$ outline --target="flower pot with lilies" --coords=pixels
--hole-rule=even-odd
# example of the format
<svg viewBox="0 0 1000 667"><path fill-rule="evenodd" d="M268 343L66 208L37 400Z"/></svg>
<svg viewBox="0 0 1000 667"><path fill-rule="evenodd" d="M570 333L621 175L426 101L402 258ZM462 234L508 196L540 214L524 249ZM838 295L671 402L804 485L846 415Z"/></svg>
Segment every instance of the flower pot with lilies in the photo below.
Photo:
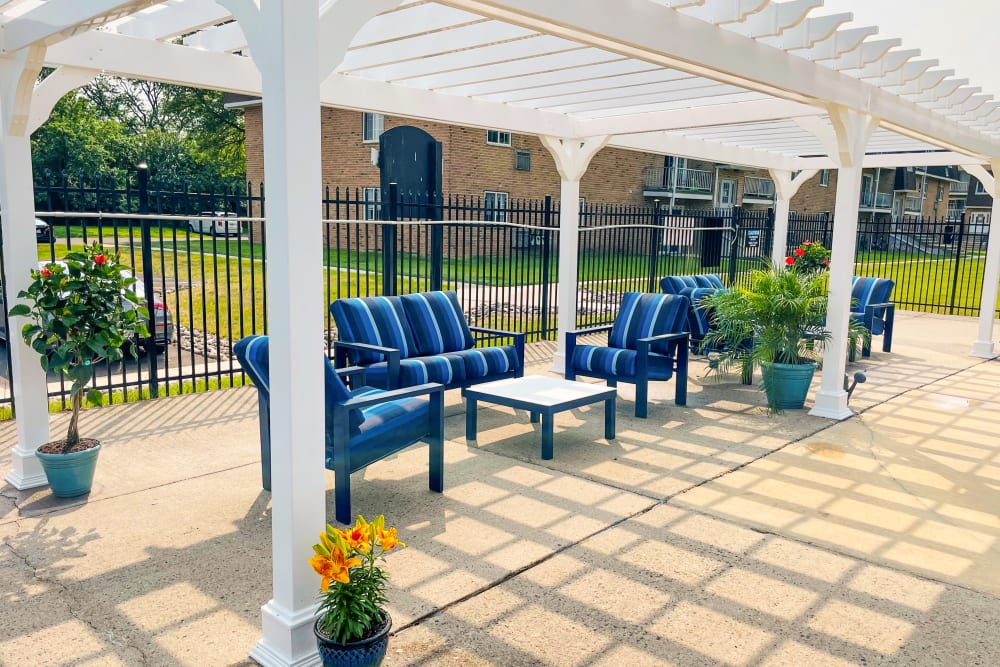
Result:
<svg viewBox="0 0 1000 667"><path fill-rule="evenodd" d="M125 352L134 356L136 337L148 335L145 309L131 287L136 280L119 260L119 254L95 243L80 250L70 252L59 261L48 263L30 273L34 281L17 295L21 302L10 309L9 316L26 318L27 322L21 329L22 339L39 354L42 369L60 374L71 382L70 394L71 414L66 437L39 447L38 453L55 495L79 495L89 491L93 475L92 464L89 479L71 474L70 489L62 489L52 477L66 465L64 460L54 467L47 465L45 455L74 455L79 458L87 458L80 453L100 446L96 440L79 438L79 411L85 398L93 404L101 404L103 396L99 390L86 390L93 376L93 363L102 359L119 361ZM96 465L96 453L89 457Z"/></svg>
<svg viewBox="0 0 1000 667"><path fill-rule="evenodd" d="M386 601L385 590L388 577L381 564L387 552L407 546L398 540L396 528L386 528L384 516L380 515L368 524L360 514L353 527L344 530L328 525L313 548L314 554L309 563L321 578L321 602L315 628L320 653L325 665L379 665L385 654L392 619L384 608ZM364 660L357 658L359 653L364 655Z"/></svg>

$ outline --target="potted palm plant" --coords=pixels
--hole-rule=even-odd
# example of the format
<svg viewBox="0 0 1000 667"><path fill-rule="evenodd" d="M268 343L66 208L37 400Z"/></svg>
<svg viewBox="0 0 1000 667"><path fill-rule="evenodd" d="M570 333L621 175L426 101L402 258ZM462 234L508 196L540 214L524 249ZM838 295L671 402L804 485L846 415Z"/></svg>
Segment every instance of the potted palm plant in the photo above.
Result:
<svg viewBox="0 0 1000 667"><path fill-rule="evenodd" d="M42 369L60 374L71 382L70 396L71 414L66 437L40 446L36 453L44 469L53 494L59 497L72 497L90 492L100 444L98 440L79 437L79 412L85 399L99 405L104 397L100 391L87 388L93 376L93 363L102 359L117 361L126 353L134 356L137 336L147 336L146 311L131 288L136 278L119 262L119 255L95 243L80 250L70 252L60 261L47 263L32 273L33 282L17 295L22 302L10 309L9 316L27 318L21 330L22 337L39 355Z"/></svg>
<svg viewBox="0 0 1000 667"><path fill-rule="evenodd" d="M396 528L386 528L384 516L380 515L369 523L359 514L353 527L343 530L328 525L320 535L320 542L313 546L314 554L309 563L321 578L321 593L320 614L313 627L323 667L377 667L385 656L392 619L385 608L387 575L380 564L386 552L407 546L398 540Z"/></svg>
<svg viewBox="0 0 1000 667"><path fill-rule="evenodd" d="M705 338L709 345L721 351L710 365L710 371L721 374L737 369L746 372L761 367L764 387L770 411L802 408L824 344L831 334L824 328L827 305L827 283L822 271L801 271L792 269L788 267L773 266L753 273L747 285L708 296L703 302L713 313L713 328Z"/></svg>

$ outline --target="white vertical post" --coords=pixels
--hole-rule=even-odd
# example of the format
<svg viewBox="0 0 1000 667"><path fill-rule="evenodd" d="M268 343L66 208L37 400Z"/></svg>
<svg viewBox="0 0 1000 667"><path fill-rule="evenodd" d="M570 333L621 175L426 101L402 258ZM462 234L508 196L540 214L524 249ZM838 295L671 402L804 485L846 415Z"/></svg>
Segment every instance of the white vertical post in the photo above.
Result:
<svg viewBox="0 0 1000 667"><path fill-rule="evenodd" d="M977 178L992 196L992 206L987 247L989 251L985 259L984 279L981 295L977 337L973 344L970 356L985 358L993 358L997 356L993 338L994 334L995 312L1000 280L1000 222L1000 194L997 187L998 183L997 176L1000 172L1000 159L991 160L992 175L980 166L964 167L965 170Z"/></svg>
<svg viewBox="0 0 1000 667"><path fill-rule="evenodd" d="M787 240L789 221L790 201L802 185L816 174L818 170L805 170L800 172L793 177L791 171L771 168L769 172L775 187L775 193L774 226L772 244L772 262L779 267L783 264L787 251Z"/></svg>
<svg viewBox="0 0 1000 667"><path fill-rule="evenodd" d="M853 274L863 161L866 144L876 124L871 116L835 106L829 113L837 134L838 154L835 158L839 164L835 211L826 327L832 333L824 354L820 389L817 393L814 406L809 414L843 420L853 414L847 405L847 393L842 386L846 366L851 299L851 279Z"/></svg>
<svg viewBox="0 0 1000 667"><path fill-rule="evenodd" d="M565 372L565 333L576 328L577 300L579 228L579 205L580 181L592 158L608 142L609 136L593 137L582 140L573 140L542 136L542 142L552 155L561 178L560 199L558 298L557 302L558 316L557 350L553 360L552 371L558 373Z"/></svg>
<svg viewBox="0 0 1000 667"><path fill-rule="evenodd" d="M319 0L288 2L261 0L260 5L244 0L224 0L247 34L252 54L262 74L264 165L268 196L267 251L270 352L270 423L272 491L272 561L273 597L262 609L263 636L250 653L255 660L266 667L319 664L312 627L316 612L318 578L307 563L312 547L326 523L324 451L324 384L320 333L323 327L319 57Z"/></svg>
<svg viewBox="0 0 1000 667"><path fill-rule="evenodd" d="M6 277L4 303L8 308L16 302L16 295L31 283L30 270L37 269L38 257L34 226L34 200L30 137L28 122L35 82L44 57L44 46L32 46L17 53L15 57L0 60L0 126L2 133L0 140L0 208L2 212L3 254ZM8 340L11 362L12 394L17 413L16 428L16 442L11 452L11 469L4 478L14 487L21 490L45 485L47 481L35 454L36 448L50 440L46 375L40 365L38 354L25 344L19 333L24 323L22 318L10 318Z"/></svg>

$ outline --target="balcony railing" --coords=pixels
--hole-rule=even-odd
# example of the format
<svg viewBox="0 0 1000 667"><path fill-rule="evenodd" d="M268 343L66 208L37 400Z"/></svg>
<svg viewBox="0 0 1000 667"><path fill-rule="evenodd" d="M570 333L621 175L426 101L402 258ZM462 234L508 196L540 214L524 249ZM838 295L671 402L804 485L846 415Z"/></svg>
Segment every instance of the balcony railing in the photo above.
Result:
<svg viewBox="0 0 1000 667"><path fill-rule="evenodd" d="M904 203L904 210L907 212L915 212L919 213L922 209L922 199L918 197L906 197Z"/></svg>
<svg viewBox="0 0 1000 667"><path fill-rule="evenodd" d="M775 189L773 181L768 178L746 176L744 179L744 197L773 200L775 196Z"/></svg>
<svg viewBox="0 0 1000 667"><path fill-rule="evenodd" d="M892 194L887 193L868 191L862 191L861 196L861 207L868 208L891 209Z"/></svg>
<svg viewBox="0 0 1000 667"><path fill-rule="evenodd" d="M713 172L709 171L689 169L670 169L647 167L643 173L643 185L645 190L653 190L667 192L674 191L674 179L675 173L677 182L676 193L705 194L710 195L713 191Z"/></svg>
<svg viewBox="0 0 1000 667"><path fill-rule="evenodd" d="M954 182L950 184L949 193L951 195L967 195L969 186L969 182L965 181L966 182L961 181L959 182Z"/></svg>

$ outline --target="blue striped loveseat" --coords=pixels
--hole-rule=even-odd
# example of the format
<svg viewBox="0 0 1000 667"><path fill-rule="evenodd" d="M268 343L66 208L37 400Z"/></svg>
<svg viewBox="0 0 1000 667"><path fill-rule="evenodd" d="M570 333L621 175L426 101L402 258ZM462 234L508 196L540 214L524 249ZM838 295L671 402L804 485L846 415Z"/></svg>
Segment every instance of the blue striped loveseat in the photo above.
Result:
<svg viewBox="0 0 1000 667"><path fill-rule="evenodd" d="M565 379L574 380L578 375L606 379L608 386L615 387L619 381L636 385L635 416L641 418L647 418L648 381L653 380L665 381L675 377L675 404L681 406L687 403L688 350L690 335L687 328L688 299L684 296L631 292L624 294L621 306L613 324L589 329L567 332L565 359ZM608 331L608 346L577 344L578 336Z"/></svg>
<svg viewBox="0 0 1000 667"><path fill-rule="evenodd" d="M660 280L661 291L667 294L673 294L687 297L690 303L688 313L688 324L691 335L691 342L692 348L695 352L704 354L710 352L702 342L711 329L711 313L702 303L702 299L726 289L718 276L714 274L698 274L692 275L666 276Z"/></svg>
<svg viewBox="0 0 1000 667"><path fill-rule="evenodd" d="M524 359L524 334L470 327L462 311L455 291L432 291L397 296L340 298L329 306L338 330L338 339L334 345L336 366L350 365L364 368L366 385L389 389L433 382L442 384L447 389L523 375ZM512 344L477 347L473 332L489 337L512 339Z"/></svg>

